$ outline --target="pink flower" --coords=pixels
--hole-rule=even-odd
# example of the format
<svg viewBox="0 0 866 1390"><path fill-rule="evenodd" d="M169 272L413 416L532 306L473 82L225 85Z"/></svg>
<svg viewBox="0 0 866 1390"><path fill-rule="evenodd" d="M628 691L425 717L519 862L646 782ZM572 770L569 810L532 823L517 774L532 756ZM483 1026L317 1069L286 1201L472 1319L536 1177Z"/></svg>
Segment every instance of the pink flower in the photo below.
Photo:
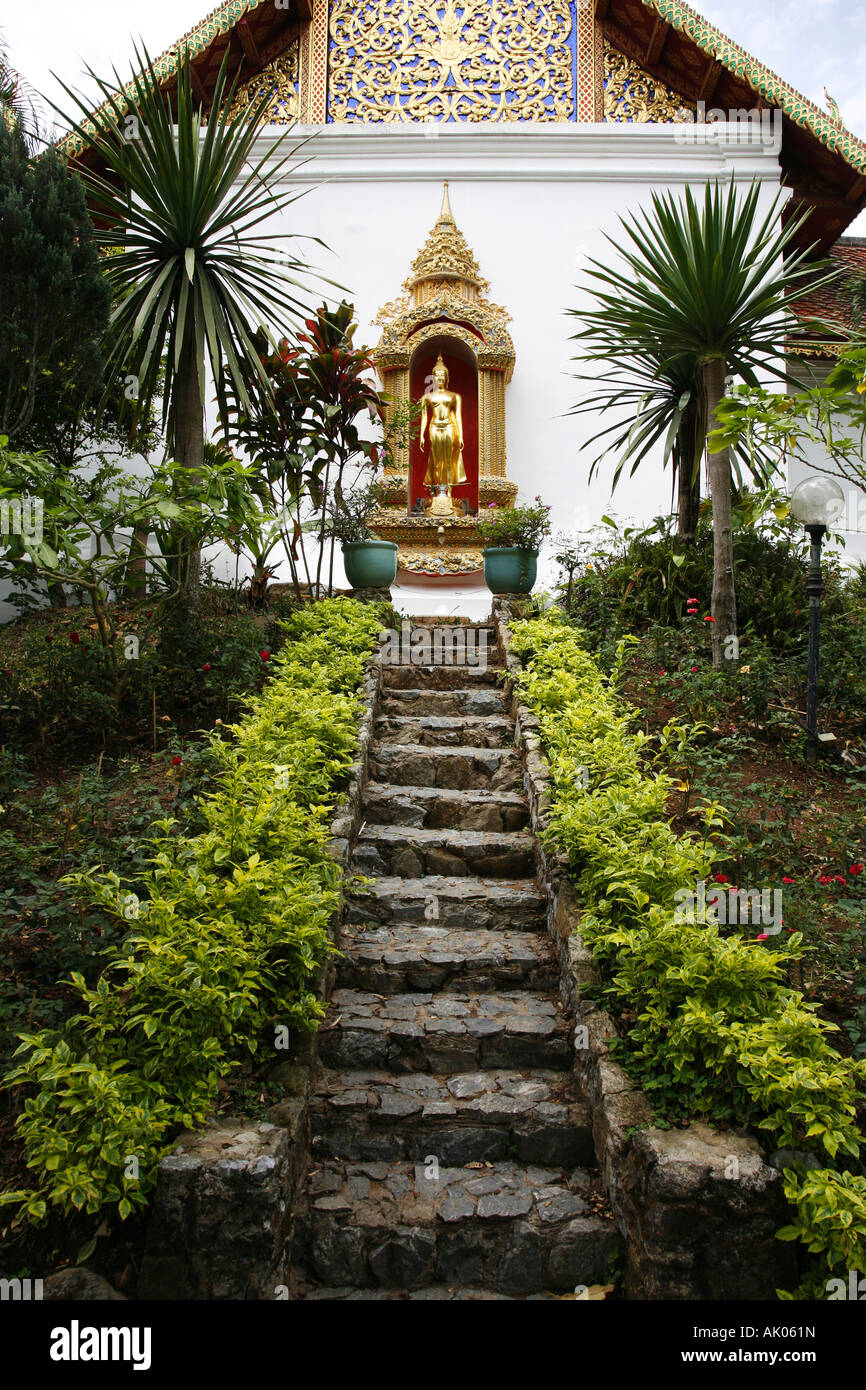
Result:
<svg viewBox="0 0 866 1390"><path fill-rule="evenodd" d="M698 671L698 666L694 665L690 668L693 673Z"/></svg>
<svg viewBox="0 0 866 1390"><path fill-rule="evenodd" d="M785 884L793 884L796 880L792 877L787 876L783 876L782 882Z"/></svg>
<svg viewBox="0 0 866 1390"><path fill-rule="evenodd" d="M764 941L768 939L768 934L764 933L758 935L755 939L758 941Z"/></svg>

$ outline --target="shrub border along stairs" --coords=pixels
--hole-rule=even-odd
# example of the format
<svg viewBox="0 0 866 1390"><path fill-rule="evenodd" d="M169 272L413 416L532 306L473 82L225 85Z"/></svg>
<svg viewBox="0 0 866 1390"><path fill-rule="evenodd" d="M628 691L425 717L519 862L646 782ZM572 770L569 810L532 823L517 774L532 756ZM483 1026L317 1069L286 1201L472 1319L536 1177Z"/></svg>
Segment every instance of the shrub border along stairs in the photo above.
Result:
<svg viewBox="0 0 866 1390"><path fill-rule="evenodd" d="M202 1132L181 1133L172 1152L161 1160L149 1222L145 1255L138 1286L138 1297L145 1300L277 1300L289 1298L294 1212L310 1159L309 1105L312 1075L317 1064L317 1032L308 1032L295 1039L289 1056L276 1063L268 1078L282 1087L285 1095L270 1111L270 1120L253 1124L245 1117L225 1117ZM351 847L360 827L361 802L382 676L382 648L375 647L366 658L357 693L356 742L347 785L332 808L326 851L343 878L348 869ZM333 987L335 971L332 953L317 969L313 987L323 1015ZM329 916L328 932L331 945L337 945L343 911L342 897Z"/></svg>
<svg viewBox="0 0 866 1390"><path fill-rule="evenodd" d="M827 1028L782 979L782 964L799 949L796 937L788 951L770 951L704 926L691 940L706 953L691 977L688 960L653 953L653 934L671 931L673 891L707 875L712 856L671 830L663 814L670 782L644 773L629 711L560 614L526 620L509 600L493 601L525 762L532 825L540 841L551 932L561 951L565 996L579 1019L574 1060L592 1109L596 1155L627 1250L626 1295L654 1299L771 1299L797 1282L796 1239L815 1256L796 1296L825 1298L827 1278L866 1268L866 1178L845 1168L825 1167L828 1154L857 1157L856 1103L866 1066L840 1057L826 1041ZM699 1120L673 1129L654 1125L651 1101L637 1078L656 1086L665 1071L667 1086L680 1087L691 1114L723 1116L724 1130ZM648 1025L636 1062L622 1052L632 1076L610 1054L618 1029L597 998L606 992L629 1004ZM588 767L590 785L619 800L622 828L594 826L591 801L574 799L579 765ZM753 1134L756 1129L774 1133L775 1150L770 1159ZM549 684L556 647L564 682L557 694ZM650 848L649 862L637 870L628 865L641 848ZM674 985L668 1014L659 978ZM739 1015L731 1003L742 983L746 987ZM570 827L571 856L563 852L565 827ZM720 981L715 1011L709 1007L717 977ZM649 845L638 845L644 827L649 828Z"/></svg>
<svg viewBox="0 0 866 1390"><path fill-rule="evenodd" d="M173 835L171 822L161 822L142 917L120 947L107 954L107 967L94 990L76 977L83 1007L60 1031L44 1030L23 1040L20 1061L3 1083L28 1088L18 1128L35 1181L31 1189L2 1196L37 1221L50 1210L128 1215L153 1200L138 1298L274 1298L282 1281L294 1189L306 1165L306 1099L315 1032L328 994L350 837L356 820L380 677L380 609L340 599L323 601L288 618L286 647L273 658L275 673L226 742L214 737L221 789L201 802L206 829L190 839ZM278 1037L291 1036L292 1053L274 1053L287 1094L276 1124L229 1118L209 1123L221 1076L250 1054L259 1059ZM116 875L76 875L101 904L128 922L128 897ZM348 788L336 797L333 788L348 777Z"/></svg>

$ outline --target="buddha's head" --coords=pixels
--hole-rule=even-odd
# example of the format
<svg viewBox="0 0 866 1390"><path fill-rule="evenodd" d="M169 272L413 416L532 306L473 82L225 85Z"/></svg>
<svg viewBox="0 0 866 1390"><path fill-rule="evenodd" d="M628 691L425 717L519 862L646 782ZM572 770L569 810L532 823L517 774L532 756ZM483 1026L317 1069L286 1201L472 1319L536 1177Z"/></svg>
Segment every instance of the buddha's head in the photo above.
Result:
<svg viewBox="0 0 866 1390"><path fill-rule="evenodd" d="M449 373L440 353L434 366L432 372L432 376L438 390L443 390L448 386L449 378Z"/></svg>

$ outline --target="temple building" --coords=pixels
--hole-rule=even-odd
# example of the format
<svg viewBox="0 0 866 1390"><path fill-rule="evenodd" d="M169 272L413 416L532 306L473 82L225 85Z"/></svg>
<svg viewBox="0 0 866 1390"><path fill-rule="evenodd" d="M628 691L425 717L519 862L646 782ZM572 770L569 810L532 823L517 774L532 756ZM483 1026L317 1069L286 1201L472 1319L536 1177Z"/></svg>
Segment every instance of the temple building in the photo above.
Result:
<svg viewBox="0 0 866 1390"><path fill-rule="evenodd" d="M790 212L811 211L800 241L855 267L864 264L863 245L843 235L866 204L866 145L845 128L836 109L820 110L679 0L337 0L227 0L157 61L170 88L177 50L190 51L195 88L206 104L225 52L239 75L238 104L271 94L270 122L259 137L262 153L288 123L298 122L305 163L290 177L306 191L281 229L321 239L328 251L309 242L309 259L350 297L358 310L358 341L370 345L384 387L394 401L428 401L431 434L402 452L377 530L400 545L400 592L414 611L429 611L429 586L467 593L479 583L479 554L472 516L489 503L543 496L557 531L587 530L608 513L645 522L670 509L671 474L648 462L610 496L614 460L588 485L590 421L569 414L580 398L570 308L580 307L582 268L611 254L607 236L622 240L619 217L649 205L651 192L703 187L707 179L758 185L767 206L783 184L791 189ZM459 403L461 448L446 458L442 425ZM798 345L813 371L832 360L819 345Z"/></svg>

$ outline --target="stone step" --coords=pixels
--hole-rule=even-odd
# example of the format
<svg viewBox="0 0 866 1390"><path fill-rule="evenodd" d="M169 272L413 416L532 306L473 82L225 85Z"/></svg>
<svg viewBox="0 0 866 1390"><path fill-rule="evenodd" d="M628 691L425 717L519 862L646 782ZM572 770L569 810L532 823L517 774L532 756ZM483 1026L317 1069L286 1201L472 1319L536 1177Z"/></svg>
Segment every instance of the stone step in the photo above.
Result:
<svg viewBox="0 0 866 1390"><path fill-rule="evenodd" d="M536 870L535 837L527 830L504 833L449 829L421 829L388 824L366 824L358 837L352 857L352 867L360 873L420 878L429 875L505 877L523 878L532 875Z"/></svg>
<svg viewBox="0 0 866 1390"><path fill-rule="evenodd" d="M467 747L432 748L422 745L382 743L373 745L370 758L370 772L373 780L397 785L517 791L522 790L522 766L515 748L490 749Z"/></svg>
<svg viewBox="0 0 866 1390"><path fill-rule="evenodd" d="M363 813L369 821L379 824L397 824L409 827L433 829L461 829L481 831L507 832L525 829L529 818L528 806L524 794L513 792L451 789L447 788L397 786L385 783L368 783L364 793Z"/></svg>
<svg viewBox="0 0 866 1390"><path fill-rule="evenodd" d="M441 747L445 746L499 748L513 745L514 726L511 720L501 716L474 715L446 716L419 713L404 715L382 715L375 721L374 738L392 744L408 744Z"/></svg>
<svg viewBox="0 0 866 1390"><path fill-rule="evenodd" d="M454 690L468 688L488 687L499 688L505 673L502 667L492 665L488 662L485 666L457 665L383 665L383 685L387 690L415 688L421 686L428 690Z"/></svg>
<svg viewBox="0 0 866 1390"><path fill-rule="evenodd" d="M507 881L474 877L431 876L417 879L389 877L375 879L366 890L353 893L348 902L348 922L355 924L378 922L428 922L440 926L469 929L544 931L546 923L547 897L533 880Z"/></svg>
<svg viewBox="0 0 866 1390"><path fill-rule="evenodd" d="M395 1075L379 1071L323 1071L318 1077L311 1105L311 1125L315 1155L347 1160L398 1159L422 1162L433 1153L440 1163L455 1165L512 1158L545 1166L583 1166L595 1163L590 1113L586 1105L575 1099L575 1083L571 1074L539 1070L527 1072L493 1071L442 1076L419 1073Z"/></svg>
<svg viewBox="0 0 866 1390"><path fill-rule="evenodd" d="M344 954L337 964L337 982L340 987L387 994L443 989L508 990L523 988L555 991L559 980L559 963L552 943L546 935L509 930L495 931L454 929L427 924L376 926L345 926L340 946Z"/></svg>
<svg viewBox="0 0 866 1390"><path fill-rule="evenodd" d="M410 715L416 713L435 716L462 715L478 716L483 715L506 716L510 708L507 693L503 690L480 686L475 688L436 690L418 688L390 689L383 691L380 706L382 715Z"/></svg>
<svg viewBox="0 0 866 1390"><path fill-rule="evenodd" d="M497 633L490 624L456 624L440 621L403 623L398 631L384 634L381 639L384 662L389 665L414 666L462 664L476 666L498 658Z"/></svg>
<svg viewBox="0 0 866 1390"><path fill-rule="evenodd" d="M614 1223L596 1214L587 1200L593 1190L590 1175L577 1168L566 1178L560 1170L501 1162L478 1169L434 1164L376 1163L347 1164L330 1160L310 1176L307 1201L299 1212L295 1229L293 1265L326 1285L418 1289L438 1284L488 1288L507 1295L569 1290L604 1282L620 1244Z"/></svg>
<svg viewBox="0 0 866 1390"><path fill-rule="evenodd" d="M428 1071L436 1074L485 1070L492 1068L522 1069L536 1067L557 1070L570 1068L573 1061L572 1029L561 1004L554 998L528 991L488 992L418 992L390 995L339 988L333 993L327 1017L318 1034L319 1056L324 1066L339 1069L386 1069L397 1072Z"/></svg>

